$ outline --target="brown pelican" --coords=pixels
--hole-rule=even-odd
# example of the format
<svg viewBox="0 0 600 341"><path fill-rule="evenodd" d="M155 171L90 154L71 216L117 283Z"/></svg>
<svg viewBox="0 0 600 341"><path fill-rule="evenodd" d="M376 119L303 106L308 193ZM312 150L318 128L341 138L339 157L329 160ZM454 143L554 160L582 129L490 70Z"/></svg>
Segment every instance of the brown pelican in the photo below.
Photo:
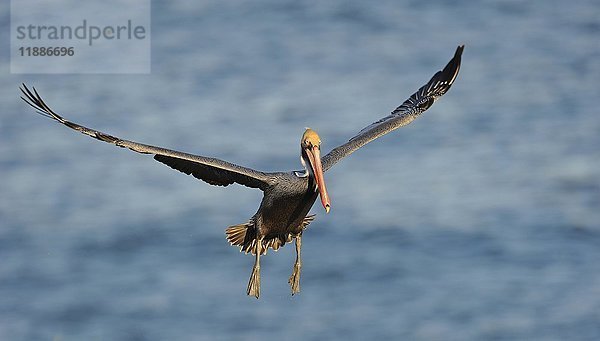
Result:
<svg viewBox="0 0 600 341"><path fill-rule="evenodd" d="M432 105L435 100L447 92L458 75L464 46L459 46L449 63L408 99L388 115L363 129L346 143L335 148L321 158L321 139L314 130L307 128L300 141L303 170L287 172L262 172L230 163L219 159L195 155L139 143L123 139L68 121L49 107L34 88L30 90L23 84L21 90L24 96L22 99L34 108L37 112L66 126L96 139L143 154L154 154L154 159L186 174L191 175L212 185L225 186L235 183L262 190L264 195L258 211L245 223L228 227L225 235L232 245L239 246L242 252L255 254L255 260L247 290L247 294L258 298L260 294L260 256L265 254L269 248L276 250L295 239L296 258L292 274L289 279L292 295L300 291L301 249L302 233L315 217L308 214L318 195L325 210L329 212L331 204L327 191L323 174L340 160L369 142L400 127L407 125Z"/></svg>

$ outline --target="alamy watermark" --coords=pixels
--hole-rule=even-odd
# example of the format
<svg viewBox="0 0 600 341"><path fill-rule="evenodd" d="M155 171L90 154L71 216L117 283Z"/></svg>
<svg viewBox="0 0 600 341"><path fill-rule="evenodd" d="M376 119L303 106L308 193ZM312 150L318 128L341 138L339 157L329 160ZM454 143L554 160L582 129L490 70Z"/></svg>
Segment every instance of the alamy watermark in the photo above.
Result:
<svg viewBox="0 0 600 341"><path fill-rule="evenodd" d="M99 2L93 1L77 1L78 6L70 6L69 1L29 0L11 0L11 73L150 73L150 0L116 0Z"/></svg>

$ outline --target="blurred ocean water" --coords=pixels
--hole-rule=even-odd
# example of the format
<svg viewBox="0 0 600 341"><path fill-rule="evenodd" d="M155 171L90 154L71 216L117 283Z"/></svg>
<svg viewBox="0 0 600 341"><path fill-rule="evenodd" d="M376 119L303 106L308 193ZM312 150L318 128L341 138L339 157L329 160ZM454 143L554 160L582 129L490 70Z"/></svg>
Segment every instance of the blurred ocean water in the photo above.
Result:
<svg viewBox="0 0 600 341"><path fill-rule="evenodd" d="M574 2L468 1L379 1L375 3L352 1L181 1L152 3L152 73L148 75L10 75L8 53L2 54L0 149L0 340L120 340L277 339L542 340L600 340L600 121L596 102L600 93L600 6L596 0ZM244 295L253 260L227 244L223 228L246 221L257 209L261 192L243 187L217 188L183 175L150 159L82 136L32 113L19 98L17 87L22 81L35 86L53 108L72 120L124 138L223 159L266 171L299 169L299 137L307 125L319 132L326 152L399 105L450 59L455 47L466 43L461 75L449 93L412 124L362 148L326 174L333 210L327 215L315 206L316 219L304 235L302 293L290 298L287 281L295 254L290 246L264 257L262 295L259 302ZM1 4L0 27L9 32L8 4Z"/></svg>

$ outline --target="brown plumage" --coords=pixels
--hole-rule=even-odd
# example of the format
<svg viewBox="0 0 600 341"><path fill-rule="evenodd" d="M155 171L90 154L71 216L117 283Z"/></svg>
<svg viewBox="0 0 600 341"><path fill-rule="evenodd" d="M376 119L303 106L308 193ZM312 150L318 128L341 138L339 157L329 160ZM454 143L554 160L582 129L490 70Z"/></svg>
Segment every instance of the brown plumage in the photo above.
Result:
<svg viewBox="0 0 600 341"><path fill-rule="evenodd" d="M327 192L323 173L340 160L367 143L391 131L408 124L431 106L435 100L446 93L456 79L459 71L463 46L459 46L453 57L443 70L436 73L432 79L389 115L366 127L346 143L336 148L321 158L320 153L321 139L313 129L306 129L301 140L301 159L304 167L303 171L278 172L270 173L257 171L218 159L190 154L122 139L69 121L52 110L42 99L34 87L31 91L24 83L21 89L24 96L22 99L35 109L38 113L95 139L140 153L153 155L156 160L186 174L191 175L212 185L225 186L236 183L263 191L264 195L258 210L247 223L231 226L226 229L227 240L245 253L252 253L256 258L246 293L258 298L260 294L260 256L266 254L269 248L276 250L295 239L296 249L296 260L289 281L293 295L299 291L301 260L300 256L302 233L314 219L314 215L307 216L318 195L326 212L330 209L331 203Z"/></svg>
<svg viewBox="0 0 600 341"><path fill-rule="evenodd" d="M256 240L257 230L255 227L255 223L253 217L249 221L243 224L230 226L226 230L227 239L231 245L240 247L240 252L256 254ZM270 236L269 238L263 240L264 247L261 255L265 255L270 247L275 251L278 251L280 247L296 238L299 233L288 232L277 235ZM316 215L308 215L303 220L300 226L301 234L314 219Z"/></svg>

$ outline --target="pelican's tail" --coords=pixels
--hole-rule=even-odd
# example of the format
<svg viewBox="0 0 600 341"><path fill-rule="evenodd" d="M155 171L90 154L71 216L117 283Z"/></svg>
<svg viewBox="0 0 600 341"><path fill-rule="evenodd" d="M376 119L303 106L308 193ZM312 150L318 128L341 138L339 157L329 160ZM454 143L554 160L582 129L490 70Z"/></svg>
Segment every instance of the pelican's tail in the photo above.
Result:
<svg viewBox="0 0 600 341"><path fill-rule="evenodd" d="M253 217L247 222L243 224L229 226L226 230L226 236L231 245L240 246L240 252L256 254L256 229ZM266 254L266 248L263 248L262 254Z"/></svg>
<svg viewBox="0 0 600 341"><path fill-rule="evenodd" d="M240 252L256 254L256 245L257 241L256 236L257 232L253 217L249 221L243 224L235 225L228 227L225 232L227 240L229 241L231 245L238 246L240 247ZM262 250L261 255L266 254L268 249L271 248L276 251L283 245L292 241L295 236L288 232L287 234L274 236L268 239L263 240ZM314 220L314 214L306 217L301 224L302 231Z"/></svg>

